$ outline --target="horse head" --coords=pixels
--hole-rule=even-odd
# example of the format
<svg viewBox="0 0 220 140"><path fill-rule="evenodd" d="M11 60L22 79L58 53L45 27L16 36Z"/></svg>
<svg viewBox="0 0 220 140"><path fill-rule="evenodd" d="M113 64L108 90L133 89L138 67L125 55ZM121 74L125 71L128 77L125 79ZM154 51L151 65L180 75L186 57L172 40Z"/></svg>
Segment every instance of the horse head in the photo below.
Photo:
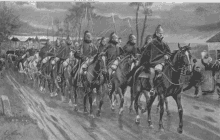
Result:
<svg viewBox="0 0 220 140"><path fill-rule="evenodd" d="M100 72L101 70L103 73L107 73L106 60L106 56L104 52L100 53L97 53L94 58L93 62L97 62L98 65L97 66Z"/></svg>
<svg viewBox="0 0 220 140"><path fill-rule="evenodd" d="M120 68L123 72L127 73L131 70L133 62L134 63L136 63L137 59L138 58L133 57L133 55L128 55L123 58L121 60L118 66L118 68Z"/></svg>
<svg viewBox="0 0 220 140"><path fill-rule="evenodd" d="M186 73L191 73L192 69L192 67L191 60L192 56L190 52L191 49L190 44L190 42L188 45L181 47L179 43L178 44L178 48L180 48L175 52L174 52L172 57L171 55L172 62L173 60L174 68L176 68L178 70L186 70Z"/></svg>

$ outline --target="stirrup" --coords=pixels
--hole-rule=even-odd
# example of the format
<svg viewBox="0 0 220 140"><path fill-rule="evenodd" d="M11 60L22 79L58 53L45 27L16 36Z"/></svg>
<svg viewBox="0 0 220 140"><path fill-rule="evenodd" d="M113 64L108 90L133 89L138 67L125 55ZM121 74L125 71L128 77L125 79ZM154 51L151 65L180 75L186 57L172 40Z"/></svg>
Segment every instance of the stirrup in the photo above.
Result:
<svg viewBox="0 0 220 140"><path fill-rule="evenodd" d="M153 88L151 88L150 93L150 94L152 97L155 93L155 89Z"/></svg>

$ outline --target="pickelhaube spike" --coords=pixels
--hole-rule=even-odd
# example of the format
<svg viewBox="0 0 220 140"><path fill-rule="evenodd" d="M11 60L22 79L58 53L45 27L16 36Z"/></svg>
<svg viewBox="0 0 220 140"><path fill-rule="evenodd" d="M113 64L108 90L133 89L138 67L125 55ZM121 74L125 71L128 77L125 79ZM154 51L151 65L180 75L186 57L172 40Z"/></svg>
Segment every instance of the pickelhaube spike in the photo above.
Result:
<svg viewBox="0 0 220 140"><path fill-rule="evenodd" d="M161 26L162 25L158 25L155 31L156 32L160 33L164 31L163 30Z"/></svg>
<svg viewBox="0 0 220 140"><path fill-rule="evenodd" d="M70 40L70 36L68 35L66 39L69 40Z"/></svg>

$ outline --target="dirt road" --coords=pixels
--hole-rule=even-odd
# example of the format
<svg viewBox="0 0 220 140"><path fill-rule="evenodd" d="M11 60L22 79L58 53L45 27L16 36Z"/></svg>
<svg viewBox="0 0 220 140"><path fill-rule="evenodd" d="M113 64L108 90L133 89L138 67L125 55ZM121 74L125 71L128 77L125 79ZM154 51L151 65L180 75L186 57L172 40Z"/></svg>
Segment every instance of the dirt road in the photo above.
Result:
<svg viewBox="0 0 220 140"><path fill-rule="evenodd" d="M80 106L79 112L74 112L72 107L65 103L61 103L59 100L50 98L48 94L39 93L38 91L33 89L26 85L20 84L18 79L15 79L14 75L6 75L6 83L11 86L19 97L18 101L20 100L26 108L28 113L33 120L37 120L36 121L42 138L34 137L30 139L68 140L134 140L138 139L149 140L200 140L220 140L220 108L219 110L220 102L215 98L215 94L208 97L201 97L195 100L188 92L183 96L182 100L184 111L184 121L183 134L178 134L176 131L179 121L176 104L172 98L168 98L169 102L169 106L171 113L170 118L164 113L164 124L165 132L158 132L158 126L159 114L156 113L156 101L152 110L152 121L154 125L153 129L148 128L146 118L146 114L141 115L141 123L139 126L134 123L135 114L133 113L129 114L126 106L125 111L122 117L119 117L117 109L115 113L111 111L109 101L106 99L101 117L91 118L82 112L82 106ZM127 101L126 105L128 105Z"/></svg>

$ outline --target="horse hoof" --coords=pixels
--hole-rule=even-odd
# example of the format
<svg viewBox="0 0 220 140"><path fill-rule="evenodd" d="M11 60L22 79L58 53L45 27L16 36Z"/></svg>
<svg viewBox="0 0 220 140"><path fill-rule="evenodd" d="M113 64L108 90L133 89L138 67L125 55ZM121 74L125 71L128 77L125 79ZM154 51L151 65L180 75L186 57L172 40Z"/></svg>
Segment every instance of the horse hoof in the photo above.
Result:
<svg viewBox="0 0 220 140"><path fill-rule="evenodd" d="M58 95L55 91L54 96L55 97Z"/></svg>
<svg viewBox="0 0 220 140"><path fill-rule="evenodd" d="M75 113L76 112L78 112L78 107L76 105L74 108Z"/></svg>
<svg viewBox="0 0 220 140"><path fill-rule="evenodd" d="M111 109L114 113L115 109L112 105Z"/></svg>
<svg viewBox="0 0 220 140"><path fill-rule="evenodd" d="M123 111L125 110L121 109L120 108L119 115L123 115Z"/></svg>
<svg viewBox="0 0 220 140"><path fill-rule="evenodd" d="M51 98L55 96L54 95L53 93L50 93L50 96Z"/></svg>
<svg viewBox="0 0 220 140"><path fill-rule="evenodd" d="M88 115L93 119L96 117L92 114Z"/></svg>
<svg viewBox="0 0 220 140"><path fill-rule="evenodd" d="M64 102L65 101L64 96L61 96L61 102Z"/></svg>
<svg viewBox="0 0 220 140"><path fill-rule="evenodd" d="M183 130L182 132L182 128L177 128L177 132L181 134L182 134Z"/></svg>
<svg viewBox="0 0 220 140"><path fill-rule="evenodd" d="M137 125L140 124L140 116L138 115L135 120L135 122Z"/></svg>
<svg viewBox="0 0 220 140"><path fill-rule="evenodd" d="M71 106L73 105L71 99L68 103L70 107Z"/></svg>
<svg viewBox="0 0 220 140"><path fill-rule="evenodd" d="M87 114L89 112L86 110L84 110L84 114Z"/></svg>
<svg viewBox="0 0 220 140"><path fill-rule="evenodd" d="M164 132L164 128L160 128L160 132Z"/></svg>
<svg viewBox="0 0 220 140"><path fill-rule="evenodd" d="M148 126L151 128L152 130L154 127L152 124Z"/></svg>

